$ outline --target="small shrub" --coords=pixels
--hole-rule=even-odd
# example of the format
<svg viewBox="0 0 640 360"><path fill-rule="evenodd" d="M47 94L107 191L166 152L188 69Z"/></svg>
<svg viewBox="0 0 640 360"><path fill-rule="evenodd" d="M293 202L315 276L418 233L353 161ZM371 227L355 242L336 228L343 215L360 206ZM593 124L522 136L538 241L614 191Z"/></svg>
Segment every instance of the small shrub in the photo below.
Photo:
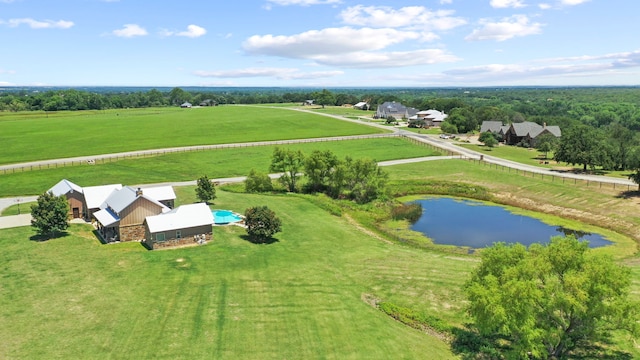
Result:
<svg viewBox="0 0 640 360"><path fill-rule="evenodd" d="M268 174L260 173L253 169L252 169L247 177L245 181L245 191L249 193L266 192L273 191L273 185L271 179Z"/></svg>
<svg viewBox="0 0 640 360"><path fill-rule="evenodd" d="M421 330L427 327L439 332L450 334L452 330L451 326L442 320L432 316L417 312L409 308L401 307L389 302L383 302L379 303L379 309L388 315L408 326Z"/></svg>

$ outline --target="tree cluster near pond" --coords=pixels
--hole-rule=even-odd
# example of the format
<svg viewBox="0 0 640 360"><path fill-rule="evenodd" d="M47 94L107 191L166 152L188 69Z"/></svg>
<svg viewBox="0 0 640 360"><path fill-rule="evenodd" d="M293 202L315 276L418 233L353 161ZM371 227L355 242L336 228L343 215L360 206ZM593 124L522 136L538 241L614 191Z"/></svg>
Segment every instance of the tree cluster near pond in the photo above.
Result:
<svg viewBox="0 0 640 360"><path fill-rule="evenodd" d="M589 250L587 243L578 241L574 236L563 237L557 236L547 245L534 244L527 248L519 244L509 246L498 244L486 249L481 253L482 263L473 273L465 288L470 303L469 310L481 335L493 340L505 339L509 345L506 354L509 358L565 359L572 355L588 353L587 349L599 342L607 340L612 330L626 330L635 336L640 335L640 305L629 300L630 270L614 263L612 259Z"/></svg>
<svg viewBox="0 0 640 360"><path fill-rule="evenodd" d="M309 193L322 192L334 198L348 198L360 203L369 202L384 195L388 176L377 164L373 159L353 159L348 156L343 160L339 160L333 152L315 150L307 157L300 151L280 148L276 148L273 153L270 170L281 173L279 180L284 187L290 192L296 192L300 190L298 186L298 179L302 177L301 173L303 169L307 181L302 190Z"/></svg>

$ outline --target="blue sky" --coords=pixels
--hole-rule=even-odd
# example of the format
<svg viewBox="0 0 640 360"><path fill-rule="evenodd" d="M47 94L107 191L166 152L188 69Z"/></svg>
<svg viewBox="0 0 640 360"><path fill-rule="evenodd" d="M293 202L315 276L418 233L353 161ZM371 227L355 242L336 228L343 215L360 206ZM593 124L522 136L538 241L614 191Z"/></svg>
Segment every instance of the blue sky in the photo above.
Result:
<svg viewBox="0 0 640 360"><path fill-rule="evenodd" d="M640 0L433 0L429 1L275 0L204 1L200 0L0 0L0 86L269 86L362 87L398 86L406 87L552 85L640 85Z"/></svg>

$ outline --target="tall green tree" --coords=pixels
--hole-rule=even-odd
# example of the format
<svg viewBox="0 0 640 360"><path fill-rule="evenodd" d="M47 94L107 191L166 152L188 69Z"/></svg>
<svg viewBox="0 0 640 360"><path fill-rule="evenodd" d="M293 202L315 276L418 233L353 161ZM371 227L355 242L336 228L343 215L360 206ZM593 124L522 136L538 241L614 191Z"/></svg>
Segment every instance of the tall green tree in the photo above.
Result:
<svg viewBox="0 0 640 360"><path fill-rule="evenodd" d="M616 122L609 125L607 130L609 143L613 146L614 154L612 154L612 159L615 163L614 167L618 170L626 170L629 154L632 150L632 148L638 145L636 133L618 122Z"/></svg>
<svg viewBox="0 0 640 360"><path fill-rule="evenodd" d="M324 151L314 150L310 155L305 158L304 163L304 172L307 182L305 185L305 190L309 192L323 192L328 188L330 179L332 174L339 162L337 156L329 150Z"/></svg>
<svg viewBox="0 0 640 360"><path fill-rule="evenodd" d="M259 206L246 209L245 214L245 220L246 230L253 242L260 243L268 242L273 236L275 234L281 231L281 220L276 215L274 211L265 206Z"/></svg>
<svg viewBox="0 0 640 360"><path fill-rule="evenodd" d="M580 242L574 236L564 237L552 237L548 245L533 244L529 249L519 244L510 246L500 243L484 250L481 255L481 263L464 287L470 304L468 310L481 334L487 336L501 335L510 342L511 351L507 358L561 359L569 357L574 350L587 347L606 338L610 330L626 330L638 335L640 307L629 299L630 270L615 263L609 256L590 251L586 242Z"/></svg>
<svg viewBox="0 0 640 360"><path fill-rule="evenodd" d="M586 171L588 166L593 167L597 164L597 157L599 149L599 137L597 131L591 127L583 125L578 125L564 131L557 149L554 156L554 160L568 163L573 165L578 164L583 165L583 170Z"/></svg>
<svg viewBox="0 0 640 360"><path fill-rule="evenodd" d="M554 150L557 146L558 142L558 138L551 134L545 133L536 138L535 146L538 151L544 153L545 159L548 158L548 153Z"/></svg>
<svg viewBox="0 0 640 360"><path fill-rule="evenodd" d="M208 203L216 198L216 192L215 185L212 180L211 180L205 175L197 179L197 186L195 190L197 198L202 202Z"/></svg>
<svg viewBox="0 0 640 360"><path fill-rule="evenodd" d="M334 94L328 90L324 89L321 91L313 94L315 102L316 103L322 106L323 109L326 105L334 105L336 101L336 98Z"/></svg>
<svg viewBox="0 0 640 360"><path fill-rule="evenodd" d="M45 236L49 238L55 237L58 233L62 232L68 228L69 203L64 195L56 196L51 192L46 192L38 197L36 204L31 205L31 213L32 217L31 224L36 230L38 234Z"/></svg>
<svg viewBox="0 0 640 360"><path fill-rule="evenodd" d="M301 175L300 172L303 168L304 164L304 154L299 150L296 151L277 147L274 150L270 167L270 171L282 173L279 180L289 192L296 192L297 188L298 179Z"/></svg>
<svg viewBox="0 0 640 360"><path fill-rule="evenodd" d="M382 196L385 192L388 179L388 174L382 170L374 160L370 159L358 159L354 160L347 156L344 163L344 167L345 171L344 178L346 184L345 188L347 189L349 197L359 203L366 203Z"/></svg>
<svg viewBox="0 0 640 360"><path fill-rule="evenodd" d="M638 185L638 191L640 191L640 147L635 147L630 153L627 159L627 168L632 170L633 172L627 177Z"/></svg>

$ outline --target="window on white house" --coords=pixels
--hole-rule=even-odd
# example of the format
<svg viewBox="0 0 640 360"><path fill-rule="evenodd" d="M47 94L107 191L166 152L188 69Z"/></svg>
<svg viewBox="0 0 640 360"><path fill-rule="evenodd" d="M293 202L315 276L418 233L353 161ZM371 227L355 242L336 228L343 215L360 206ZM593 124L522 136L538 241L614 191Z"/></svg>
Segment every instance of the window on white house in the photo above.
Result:
<svg viewBox="0 0 640 360"><path fill-rule="evenodd" d="M165 241L165 234L163 233L157 233L156 236L156 241L161 242Z"/></svg>
<svg viewBox="0 0 640 360"><path fill-rule="evenodd" d="M176 239L180 239L182 237L181 234L181 230L176 230Z"/></svg>

